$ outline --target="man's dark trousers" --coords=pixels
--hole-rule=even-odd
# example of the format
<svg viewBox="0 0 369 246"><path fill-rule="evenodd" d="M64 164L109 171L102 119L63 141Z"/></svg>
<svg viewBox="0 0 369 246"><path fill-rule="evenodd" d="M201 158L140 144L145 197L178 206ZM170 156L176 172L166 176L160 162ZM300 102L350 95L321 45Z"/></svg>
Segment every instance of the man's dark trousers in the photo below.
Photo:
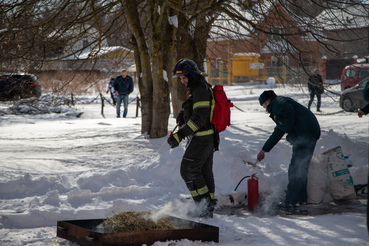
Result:
<svg viewBox="0 0 369 246"><path fill-rule="evenodd" d="M124 105L124 110L123 115L124 119L127 115L128 111L128 102L129 96L127 95L117 95L117 99L116 112L118 117L120 117L120 109L122 101Z"/></svg>
<svg viewBox="0 0 369 246"><path fill-rule="evenodd" d="M315 92L311 92L310 95L310 100L308 104L308 109L310 110L311 105L314 100L315 94L317 97L317 110L320 110L321 104L321 94L316 94Z"/></svg>
<svg viewBox="0 0 369 246"><path fill-rule="evenodd" d="M313 139L305 138L307 139L301 139L295 143L293 143L292 151L293 151L290 165L288 171L288 178L289 182L287 188L287 192L285 200L286 205L290 204L294 205L300 203L307 202L307 189L308 171L309 167L317 140Z"/></svg>

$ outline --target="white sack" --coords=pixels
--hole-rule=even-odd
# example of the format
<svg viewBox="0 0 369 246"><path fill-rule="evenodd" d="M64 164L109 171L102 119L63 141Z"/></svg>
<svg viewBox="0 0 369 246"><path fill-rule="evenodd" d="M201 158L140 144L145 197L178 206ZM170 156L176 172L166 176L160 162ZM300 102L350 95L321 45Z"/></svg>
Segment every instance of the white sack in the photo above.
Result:
<svg viewBox="0 0 369 246"><path fill-rule="evenodd" d="M334 148L323 153L323 154L327 156L327 164L328 176L330 181L329 190L332 196L336 200L347 200L356 198L356 194L354 189L353 180L346 163L340 146Z"/></svg>
<svg viewBox="0 0 369 246"><path fill-rule="evenodd" d="M327 165L327 156L320 154L314 154L311 161L309 168L308 175L308 182L307 187L308 203L317 204L322 202L324 198L327 191L328 186L327 182L328 180Z"/></svg>

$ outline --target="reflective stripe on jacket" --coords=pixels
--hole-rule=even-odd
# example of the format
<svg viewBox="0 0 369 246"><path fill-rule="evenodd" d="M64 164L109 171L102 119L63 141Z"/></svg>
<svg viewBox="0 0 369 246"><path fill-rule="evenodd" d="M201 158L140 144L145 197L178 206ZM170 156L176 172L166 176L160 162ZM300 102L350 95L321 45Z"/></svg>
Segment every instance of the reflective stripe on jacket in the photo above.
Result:
<svg viewBox="0 0 369 246"><path fill-rule="evenodd" d="M214 133L210 120L210 116L212 107L212 97L211 92L208 85L203 76L199 76L192 81L188 88L186 99L182 106L183 108L183 117L186 124L179 130L183 135L184 137L192 135L199 136L205 136L210 135Z"/></svg>

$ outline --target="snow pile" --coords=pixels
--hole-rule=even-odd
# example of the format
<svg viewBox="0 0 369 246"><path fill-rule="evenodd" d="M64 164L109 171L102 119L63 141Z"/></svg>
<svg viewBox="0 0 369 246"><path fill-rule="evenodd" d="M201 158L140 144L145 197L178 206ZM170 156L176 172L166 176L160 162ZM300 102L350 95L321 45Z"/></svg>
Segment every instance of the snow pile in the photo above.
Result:
<svg viewBox="0 0 369 246"><path fill-rule="evenodd" d="M35 115L39 114L62 113L71 113L71 114L75 113L75 110L69 107L72 103L71 99L64 97L58 97L47 95L39 98L35 98L23 99L18 101L14 101L13 105L1 111L3 117L4 114L13 114L17 115L28 114Z"/></svg>
<svg viewBox="0 0 369 246"><path fill-rule="evenodd" d="M74 245L56 236L56 221L110 217L117 213L131 211L156 211L160 214L167 214L187 219L186 212L193 208L194 204L180 175L180 164L185 147L185 141L173 150L166 143L166 137L158 139L148 139L140 133L141 117L134 118L136 105L130 104L127 118L115 119L115 108L105 107L105 118L101 117L99 103L77 105L78 112L85 112L81 117L65 117L60 114L30 115L6 115L1 118L0 147L1 163L0 186L0 245ZM265 159L254 167L247 163L255 163L257 154L273 130L275 125L258 103L257 98L265 87L239 85L225 88L228 96L240 110L232 108L232 125L221 133L220 151L214 153L215 194L218 200L218 208L246 203L247 181L245 179L234 192L235 187L244 176L258 173L260 194L266 205L283 199L287 183L287 171L292 152L289 144L284 138L267 154ZM217 245L369 245L364 214L352 214L298 217L266 217L254 216L240 217L223 214L215 214L214 219L199 219L198 221L220 227L220 244L184 241L176 242L179 246ZM322 134L314 152L319 154L340 145L343 153L349 155L354 164L350 171L355 184L366 184L368 159L368 118L359 119L354 113L341 113L330 116L317 116L322 128ZM305 105L308 100L298 88L279 87L275 89L277 94L291 96ZM323 97L322 110L326 112L340 111L331 97ZM171 117L168 124L171 130L175 125L175 120ZM170 245L170 242L156 242L156 246ZM229 198L230 194L234 199L234 204Z"/></svg>

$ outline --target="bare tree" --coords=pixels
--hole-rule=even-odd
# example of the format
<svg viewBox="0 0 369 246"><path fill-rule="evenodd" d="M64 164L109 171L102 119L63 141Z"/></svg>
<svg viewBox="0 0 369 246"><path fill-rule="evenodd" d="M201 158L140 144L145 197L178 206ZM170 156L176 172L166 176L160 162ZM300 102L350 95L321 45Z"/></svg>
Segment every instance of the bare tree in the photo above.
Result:
<svg viewBox="0 0 369 246"><path fill-rule="evenodd" d="M70 58L75 64L70 69L87 69L94 70L95 64L88 60L89 65L77 59L73 59L89 49L88 58L93 58L105 45L120 45L131 47L134 53L141 97L142 133L146 132L153 138L166 136L170 109L170 93L172 102L174 117L179 112L186 88L177 81L172 79L171 72L175 62L182 58L190 58L198 64L200 70L204 70L204 61L209 60L214 67L215 59L219 57L229 61L230 53L236 50L245 52L254 51L268 51L268 55L276 58L275 64L281 64L286 68L300 76L308 74L310 66L319 66L322 55L344 59L357 52L348 48L353 42L366 44L365 56L368 49L368 33L365 25L357 20L364 20L368 14L368 6L361 0L310 0L306 1L286 0L110 0L47 0L9 1L2 0L0 4L0 65L2 71L37 71L51 63L60 63ZM58 90L68 87L73 78L68 79L58 86Z"/></svg>
<svg viewBox="0 0 369 246"><path fill-rule="evenodd" d="M152 111L146 115L147 122L151 122L151 127L147 132L153 137L161 137L167 135L167 121L170 112L169 103L169 85L171 85L173 112L176 116L180 110L185 93L185 88L176 80L172 82L171 71L176 61L184 57L192 59L203 69L203 64L206 54L206 44L211 25L214 19L213 14L216 8L222 1L141 1L130 0L132 1L123 1L126 16L131 30L135 38L137 45L137 51L141 54L138 66L141 70L143 79L142 80L147 89L152 90L149 86L153 84L151 98L147 97L148 101L143 101L143 105L147 103ZM147 25L144 19L149 16L149 38L143 27ZM143 12L147 12L147 15L138 15ZM151 70L149 70L149 65L151 61L151 65ZM142 68L146 65L146 69ZM148 129L141 129L145 131Z"/></svg>
<svg viewBox="0 0 369 246"><path fill-rule="evenodd" d="M216 20L211 31L208 54L212 57L218 57L226 62L228 54L234 52L259 52L266 59L265 64L270 64L273 56L277 66L284 66L289 72L290 76L305 78L309 74L312 67L322 67L323 63L327 62L327 75L333 74L330 70L335 68L336 79L344 66L355 60L351 58L356 54L364 58L368 55L368 30L367 25L368 5L363 1L357 1L353 0L343 1L307 0L309 1L281 0L239 1L229 1L222 5L221 15ZM340 66L330 65L331 60L340 61ZM231 47L229 52L226 47Z"/></svg>
<svg viewBox="0 0 369 246"><path fill-rule="evenodd" d="M122 1L123 8L131 30L134 36L134 41L133 43L135 47L136 66L138 68L137 72L139 73L140 80L140 88L142 107L142 124L141 131L142 133L146 132L150 134L152 122L153 106L152 108L153 98L153 86L151 68L151 64L149 51L146 40L145 34L140 22L139 13L140 8L146 8L135 1L128 1Z"/></svg>

